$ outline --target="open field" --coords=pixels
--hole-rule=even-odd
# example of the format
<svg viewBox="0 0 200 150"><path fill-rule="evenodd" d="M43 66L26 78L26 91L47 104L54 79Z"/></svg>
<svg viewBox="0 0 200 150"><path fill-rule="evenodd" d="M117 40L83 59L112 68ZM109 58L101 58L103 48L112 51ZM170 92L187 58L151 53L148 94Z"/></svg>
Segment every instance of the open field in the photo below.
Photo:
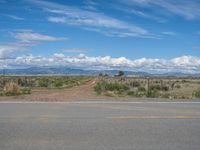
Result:
<svg viewBox="0 0 200 150"><path fill-rule="evenodd" d="M153 77L149 78L145 77L101 77L99 81L95 87L95 91L100 95L105 95L113 97L140 97L159 98L180 99L188 99L199 98L200 96L200 78L193 78L187 77L189 78L168 77Z"/></svg>
<svg viewBox="0 0 200 150"><path fill-rule="evenodd" d="M81 102L55 102L51 103L33 102L0 102L0 149L3 150L77 150L131 150L135 149L148 150L200 150L200 144L199 140L200 134L199 130L200 126L200 102L187 102L183 103L179 102L124 102L119 102L107 101L105 98L106 102L99 101Z"/></svg>
<svg viewBox="0 0 200 150"><path fill-rule="evenodd" d="M169 77L153 77L149 78L143 77L103 77L105 76L97 77L71 76L10 76L2 77L1 75L0 80L0 100L8 100L12 99L17 100L40 101L68 101L84 99L103 99L118 100L125 99L129 100L137 98L143 99L150 98L175 99L196 99L200 98L200 78L195 78L189 77L185 78Z"/></svg>

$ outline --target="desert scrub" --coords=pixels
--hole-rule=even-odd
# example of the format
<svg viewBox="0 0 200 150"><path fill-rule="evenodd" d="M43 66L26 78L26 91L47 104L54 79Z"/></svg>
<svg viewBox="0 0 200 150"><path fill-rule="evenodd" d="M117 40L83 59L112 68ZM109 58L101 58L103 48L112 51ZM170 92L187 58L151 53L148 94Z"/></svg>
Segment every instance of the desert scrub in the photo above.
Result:
<svg viewBox="0 0 200 150"><path fill-rule="evenodd" d="M61 79L55 79L54 82L54 87L59 88L61 88L63 85L63 80Z"/></svg>
<svg viewBox="0 0 200 150"><path fill-rule="evenodd" d="M119 94L121 94L125 91L129 90L129 88L126 84L120 83L114 82L116 83L108 83L104 81L100 81L102 82L98 82L94 88L95 91L99 94L100 94L107 91L114 91Z"/></svg>
<svg viewBox="0 0 200 150"><path fill-rule="evenodd" d="M23 94L31 94L31 88L26 87L24 88L20 86L16 83L12 82L9 82L4 86L3 90L0 91L0 96L15 96Z"/></svg>
<svg viewBox="0 0 200 150"><path fill-rule="evenodd" d="M21 94L20 93L20 86L19 88L18 84L11 82L10 83L6 83L5 87L4 85L3 93L8 96L17 95Z"/></svg>
<svg viewBox="0 0 200 150"><path fill-rule="evenodd" d="M152 90L147 91L146 96L147 97L151 98L155 98L158 97L158 91L154 89L155 90L150 89Z"/></svg>
<svg viewBox="0 0 200 150"><path fill-rule="evenodd" d="M137 81L132 81L131 83L130 81L130 86L135 87L139 87L140 85L141 84Z"/></svg>
<svg viewBox="0 0 200 150"><path fill-rule="evenodd" d="M199 90L195 92L194 91L194 95L196 98L200 98L200 90Z"/></svg>
<svg viewBox="0 0 200 150"><path fill-rule="evenodd" d="M49 80L44 78L42 80L41 78L38 82L38 86L41 87L48 87L49 83Z"/></svg>
<svg viewBox="0 0 200 150"><path fill-rule="evenodd" d="M31 88L22 88L21 90L21 94L31 94Z"/></svg>

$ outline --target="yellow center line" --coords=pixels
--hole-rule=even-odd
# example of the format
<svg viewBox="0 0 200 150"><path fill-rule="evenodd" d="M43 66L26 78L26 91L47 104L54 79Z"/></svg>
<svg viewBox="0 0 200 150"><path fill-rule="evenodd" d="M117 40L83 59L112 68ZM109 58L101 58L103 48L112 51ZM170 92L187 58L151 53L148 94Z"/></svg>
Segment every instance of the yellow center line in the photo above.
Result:
<svg viewBox="0 0 200 150"><path fill-rule="evenodd" d="M111 117L106 117L109 119L200 119L200 116L113 116Z"/></svg>

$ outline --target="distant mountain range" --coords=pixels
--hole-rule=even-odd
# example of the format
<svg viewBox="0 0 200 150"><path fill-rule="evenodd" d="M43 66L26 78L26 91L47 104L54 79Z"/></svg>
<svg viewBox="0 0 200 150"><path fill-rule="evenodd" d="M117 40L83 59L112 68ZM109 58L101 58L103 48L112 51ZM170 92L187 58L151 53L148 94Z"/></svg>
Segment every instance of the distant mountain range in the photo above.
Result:
<svg viewBox="0 0 200 150"><path fill-rule="evenodd" d="M0 74L13 75L84 75L89 76L89 75L93 76L98 75L101 73L103 74L107 74L112 76L118 74L118 71L120 70L92 70L74 69L66 67L29 67L31 68L21 69L4 69L6 70L0 69ZM171 72L160 74L155 74L144 72L138 72L128 71L124 71L125 75L144 76L174 76L183 77L187 76L200 77L200 74L190 74L178 72Z"/></svg>

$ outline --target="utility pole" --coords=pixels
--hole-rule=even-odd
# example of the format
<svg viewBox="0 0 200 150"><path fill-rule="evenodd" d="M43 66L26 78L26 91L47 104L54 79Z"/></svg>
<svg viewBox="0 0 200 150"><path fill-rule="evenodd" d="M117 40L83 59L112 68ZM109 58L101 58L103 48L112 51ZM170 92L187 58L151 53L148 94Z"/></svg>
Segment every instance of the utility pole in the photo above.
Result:
<svg viewBox="0 0 200 150"><path fill-rule="evenodd" d="M5 85L5 66L3 64L3 88ZM5 62L5 59L2 60Z"/></svg>
<svg viewBox="0 0 200 150"><path fill-rule="evenodd" d="M150 78L148 76L147 78L147 95L149 95L149 85L150 87L149 82Z"/></svg>
<svg viewBox="0 0 200 150"><path fill-rule="evenodd" d="M3 86L4 88L5 82L5 65L4 67L5 63L5 59L7 58L3 57L1 58L0 59L1 61L2 59L2 78L3 84L2 82Z"/></svg>

